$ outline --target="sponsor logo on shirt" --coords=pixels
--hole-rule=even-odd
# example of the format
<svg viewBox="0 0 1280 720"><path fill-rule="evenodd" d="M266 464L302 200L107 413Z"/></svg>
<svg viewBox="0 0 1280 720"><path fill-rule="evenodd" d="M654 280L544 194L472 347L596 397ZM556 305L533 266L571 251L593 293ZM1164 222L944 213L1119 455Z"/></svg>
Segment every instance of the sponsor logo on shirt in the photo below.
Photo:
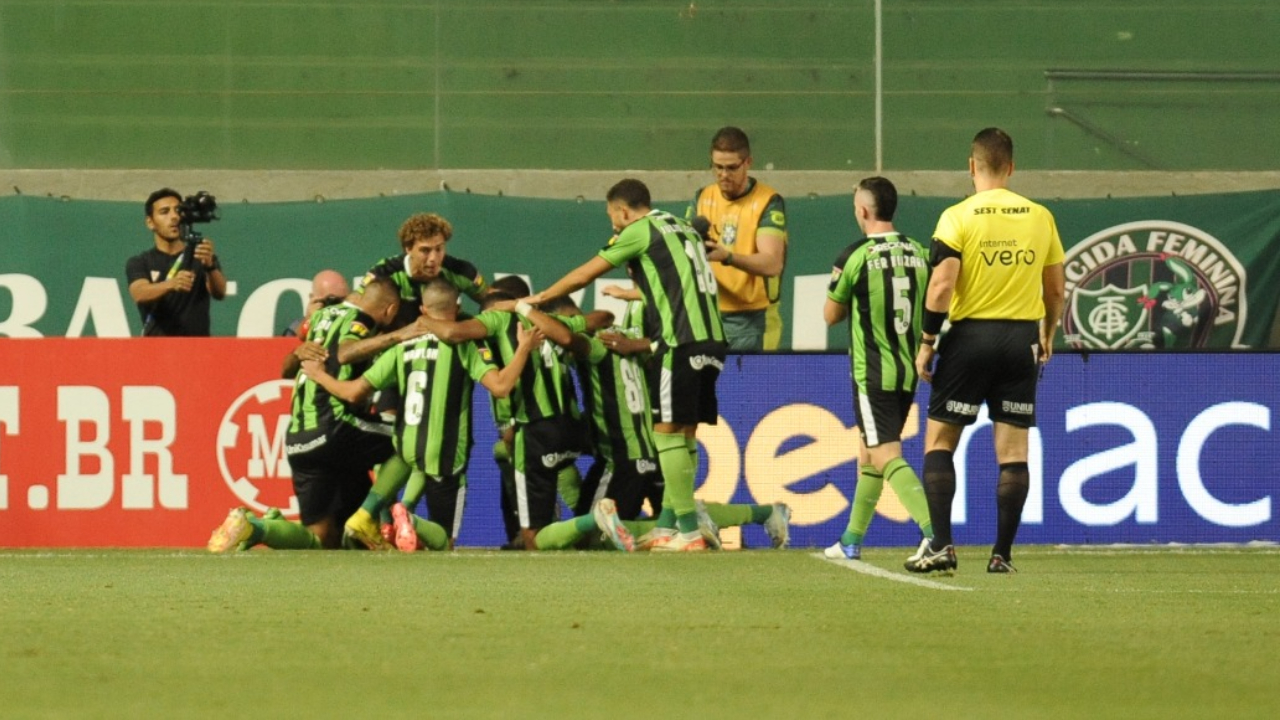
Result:
<svg viewBox="0 0 1280 720"><path fill-rule="evenodd" d="M723 370L723 362L713 356L705 355L694 355L689 358L690 365L694 370L699 371L708 366L714 367L719 370Z"/></svg>
<svg viewBox="0 0 1280 720"><path fill-rule="evenodd" d="M563 464L577 459L581 453L570 451L556 453L549 453L542 455L541 460L544 467L549 469L553 469Z"/></svg>

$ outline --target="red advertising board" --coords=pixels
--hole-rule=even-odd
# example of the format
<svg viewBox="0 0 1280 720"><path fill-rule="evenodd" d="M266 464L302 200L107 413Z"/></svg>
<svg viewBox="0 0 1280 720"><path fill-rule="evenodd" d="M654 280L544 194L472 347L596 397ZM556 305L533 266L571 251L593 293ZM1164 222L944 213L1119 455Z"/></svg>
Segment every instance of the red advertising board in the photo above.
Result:
<svg viewBox="0 0 1280 720"><path fill-rule="evenodd" d="M278 379L281 361L297 341L286 339L65 339L0 339L0 547L94 546L202 546L231 506L245 505L254 508L280 507L289 517L297 517L284 445L293 383Z"/></svg>

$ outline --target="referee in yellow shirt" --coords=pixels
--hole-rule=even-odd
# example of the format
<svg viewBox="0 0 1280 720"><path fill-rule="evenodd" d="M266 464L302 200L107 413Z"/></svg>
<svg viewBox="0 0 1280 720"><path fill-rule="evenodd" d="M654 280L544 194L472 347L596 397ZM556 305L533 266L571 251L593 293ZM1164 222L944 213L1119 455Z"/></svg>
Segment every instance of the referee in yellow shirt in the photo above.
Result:
<svg viewBox="0 0 1280 720"><path fill-rule="evenodd" d="M953 571L957 568L950 521L956 483L953 455L965 426L973 424L984 401L994 425L995 456L1000 470L997 488L997 536L986 571L993 573L1014 573L1011 552L1029 487L1028 430L1035 425L1036 390L1040 367L1049 360L1064 300L1064 252L1052 213L1042 206L1007 189L1014 167L1012 138L999 128L985 128L974 137L969 164L976 194L947 209L939 219L931 247L933 270L926 297L924 331L916 362L921 377L932 383L925 442L924 483L936 537L925 541L904 566L912 572ZM945 336L938 338L949 313L951 325Z"/></svg>

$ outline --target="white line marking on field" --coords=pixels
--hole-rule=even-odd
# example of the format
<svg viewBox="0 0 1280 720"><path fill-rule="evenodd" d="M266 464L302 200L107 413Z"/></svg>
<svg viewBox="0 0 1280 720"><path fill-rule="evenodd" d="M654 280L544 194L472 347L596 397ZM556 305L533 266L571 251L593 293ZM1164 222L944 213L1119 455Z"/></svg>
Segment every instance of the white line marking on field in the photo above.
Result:
<svg viewBox="0 0 1280 720"><path fill-rule="evenodd" d="M971 587L951 585L888 571L861 561L828 558L821 553L813 553L812 557L864 574L876 577L938 590L953 591L973 591Z"/></svg>

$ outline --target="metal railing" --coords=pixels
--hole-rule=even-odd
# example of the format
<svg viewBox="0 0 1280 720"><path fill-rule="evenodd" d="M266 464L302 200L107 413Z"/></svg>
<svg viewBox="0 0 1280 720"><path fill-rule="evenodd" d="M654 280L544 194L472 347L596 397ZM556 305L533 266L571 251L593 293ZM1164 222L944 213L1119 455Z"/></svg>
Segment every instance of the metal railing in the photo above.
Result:
<svg viewBox="0 0 1280 720"><path fill-rule="evenodd" d="M1051 117L1063 119L1149 169L1156 170L1168 170L1167 165L1135 148L1135 143L1120 136L1085 117L1077 110L1073 110L1056 103L1054 98L1056 81L1151 82L1161 83L1168 82L1182 83L1186 82L1275 83L1280 82L1280 72L1254 71L1241 72L1199 71L1150 71L1104 70L1050 69L1043 72L1047 83L1046 94L1050 101L1045 113Z"/></svg>

